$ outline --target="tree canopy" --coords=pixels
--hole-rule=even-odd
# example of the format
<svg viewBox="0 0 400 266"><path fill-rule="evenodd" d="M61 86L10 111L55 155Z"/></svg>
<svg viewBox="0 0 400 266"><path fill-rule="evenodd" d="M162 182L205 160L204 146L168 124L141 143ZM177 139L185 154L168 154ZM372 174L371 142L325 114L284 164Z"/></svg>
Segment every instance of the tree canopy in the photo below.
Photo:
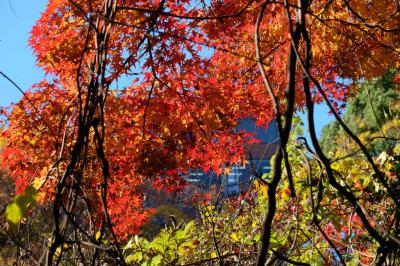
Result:
<svg viewBox="0 0 400 266"><path fill-rule="evenodd" d="M276 121L280 139L271 165L272 169L267 179L252 173L264 186L264 197L257 212L266 216L253 226L259 235L249 242L259 244L257 257L251 260L259 266L278 260L290 262L305 259L299 255L302 248L313 250L307 262L346 263L345 248L357 242L357 254L368 253L368 262L382 263L396 257L399 251L398 226L399 189L395 180L397 162L395 157L382 163L376 161L358 134L362 131L376 129L375 122L357 128L338 114L349 97L357 93L359 82L380 81L384 88L365 86L369 100L375 99L378 109L372 112L379 128L380 118L395 115L383 105L389 95L397 95L387 79L379 77L400 66L400 14L398 1L367 0L339 1L284 0L280 1L260 0L165 0L143 1L117 0L49 0L46 9L32 29L29 44L34 51L38 66L47 73L42 81L33 85L7 113L8 127L4 134L8 144L2 155L10 174L16 181L16 190L19 194L9 206L9 222L19 226L37 202L52 207L53 232L43 247L45 256L40 251L27 253L32 262L53 265L72 258L74 263L102 264L107 258L119 266L128 264L121 246L131 236L137 234L154 210L144 207L141 186L146 180L155 188L183 193L187 185L185 175L192 169L212 170L218 174L226 173L225 165L245 162L244 145L258 142L248 132L235 130L239 119L252 117L259 126L267 126L272 120ZM333 128L340 127L363 154L364 158L353 157L339 164L324 153L315 133L314 105L325 101L338 122ZM299 109L306 110L311 141L310 145L303 140L302 153L295 146L294 113ZM211 217L212 259L224 266L225 255L218 244L218 231L223 223ZM366 103L365 93L350 104L349 112L364 111L360 120L372 118ZM287 244L277 245L277 235L288 227L293 228L287 235L294 244L289 248ZM317 234L329 252L324 252L309 236ZM175 227L171 234L187 234L193 227ZM363 167L364 173L348 171L352 162ZM213 206L203 200L210 217L215 215ZM346 221L355 225L344 228L333 226ZM362 189L370 183L377 190L373 193ZM155 260L154 266L163 262L156 254L151 260ZM23 214L16 217L14 210L24 210ZM297 238L300 230L306 231L303 238ZM371 206L370 194L378 200ZM235 256L240 256L240 249L235 249ZM318 253L319 259L314 259L314 250ZM299 213L305 216L300 224ZM349 230L345 236L341 237L344 230Z"/></svg>

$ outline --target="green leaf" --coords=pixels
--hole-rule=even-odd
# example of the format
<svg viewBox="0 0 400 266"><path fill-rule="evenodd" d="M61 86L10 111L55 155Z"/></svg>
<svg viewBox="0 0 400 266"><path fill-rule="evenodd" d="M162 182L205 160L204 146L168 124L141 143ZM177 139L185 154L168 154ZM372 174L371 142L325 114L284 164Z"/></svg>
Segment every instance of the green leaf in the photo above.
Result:
<svg viewBox="0 0 400 266"><path fill-rule="evenodd" d="M20 207L14 202L9 204L8 204L6 208L6 217L7 219L12 225L17 226L19 223L22 217L22 213Z"/></svg>
<svg viewBox="0 0 400 266"><path fill-rule="evenodd" d="M149 249L151 249L156 252L162 253L166 250L165 249L164 245L161 244L157 242L152 242L146 247ZM162 243L165 244L167 243Z"/></svg>
<svg viewBox="0 0 400 266"><path fill-rule="evenodd" d="M6 208L6 217L9 222L13 225L15 226L19 224L20 220L28 215L28 210L33 207L36 206L37 202L37 192L35 188L31 186L30 186L25 189L25 190L23 194L15 196L12 203L8 204Z"/></svg>
<svg viewBox="0 0 400 266"><path fill-rule="evenodd" d="M262 234L258 233L253 237L253 241L255 242L259 242L261 239L261 235Z"/></svg>
<svg viewBox="0 0 400 266"><path fill-rule="evenodd" d="M162 259L162 255L158 255L154 257L153 257L150 264L152 266L156 266L161 265Z"/></svg>
<svg viewBox="0 0 400 266"><path fill-rule="evenodd" d="M270 242L271 244L275 244L279 242L278 241L275 237L271 236L270 238Z"/></svg>
<svg viewBox="0 0 400 266"><path fill-rule="evenodd" d="M185 227L185 232L186 234L190 232L190 230L194 227L195 223L195 221L193 220L188 223L187 224Z"/></svg>
<svg viewBox="0 0 400 266"><path fill-rule="evenodd" d="M141 252L137 252L133 254L132 254L127 257L126 258L126 262L130 263L135 262L139 262L143 260L143 253Z"/></svg>
<svg viewBox="0 0 400 266"><path fill-rule="evenodd" d="M177 240L181 240L185 238L186 236L186 230L184 230L180 229L182 230L177 230L176 233L176 238Z"/></svg>
<svg viewBox="0 0 400 266"><path fill-rule="evenodd" d="M264 173L261 178L264 180L269 180L270 178L270 173Z"/></svg>

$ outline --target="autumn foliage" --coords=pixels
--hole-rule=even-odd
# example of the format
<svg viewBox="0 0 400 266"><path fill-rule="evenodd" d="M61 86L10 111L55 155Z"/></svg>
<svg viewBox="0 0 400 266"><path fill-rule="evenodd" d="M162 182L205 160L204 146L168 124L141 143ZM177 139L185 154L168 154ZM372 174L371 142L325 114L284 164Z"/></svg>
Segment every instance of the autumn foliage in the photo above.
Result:
<svg viewBox="0 0 400 266"><path fill-rule="evenodd" d="M46 8L32 30L29 45L34 51L38 66L47 72L44 79L30 88L23 99L14 105L8 113L9 126L4 134L8 143L4 153L4 162L15 180L18 193L22 193L31 184L38 190L40 202L58 202L59 211L70 212L94 223L91 235L104 230L108 214L118 240L122 240L139 232L140 228L155 210L143 208L142 183L149 179L157 189L182 192L186 184L184 177L190 169L212 170L220 175L223 163L236 163L245 159L244 145L258 142L248 133L234 131L240 118L253 117L259 126L265 126L280 113L290 115L282 117L283 125L289 129L280 148L284 157L291 123L283 119L292 117L294 110L305 110L307 100L317 104L327 98L333 106L333 112L342 110L348 98L357 92L357 82L383 75L387 70L400 67L400 14L397 1L344 0L340 1L271 1L229 0L222 1L160 0L151 1L49 0ZM308 76L311 99L307 99L304 83ZM272 90L268 92L262 71L267 77ZM361 224L358 215L351 215L356 224ZM80 210L84 205L89 214ZM288 92L293 84L295 92Z"/></svg>
<svg viewBox="0 0 400 266"><path fill-rule="evenodd" d="M187 40L164 35L148 36L142 28L147 29L151 23L145 16L141 17L137 11L126 11L120 10L115 19L121 23L134 23L138 29L117 24L110 37L110 49L107 62L110 73L105 78L105 83L110 86L105 108L106 137L105 150L112 167L109 194L110 213L115 220L117 230L124 233L137 233L150 211L141 209L140 185L145 178L152 178L156 187L171 190L182 190L185 181L180 178L190 169L203 168L219 172L219 166L225 162L236 162L243 157L243 144L251 139L246 132L233 133L239 117L249 116L251 108L255 114L267 108L268 101L262 90L248 89L232 90L229 83L209 76L209 70L213 68L210 59L198 56L202 47ZM85 20L81 13L65 1L52 1L32 31L30 43L36 54L38 65L46 70L48 79L33 86L27 94L32 104L25 99L17 104L9 116L10 126L6 134L9 142L5 157L13 176L17 178L17 191L23 191L27 185L33 184L39 189L42 199L51 200L57 181L57 173L62 170L71 151L77 128L78 86L76 82L79 71L79 87L86 86L84 76L93 57L90 51L93 41L85 26ZM87 153L89 168L85 174L83 191L92 201L93 209L100 209L96 200L99 194L96 188L100 182L99 169L94 149L89 149ZM190 36L191 29L185 26L177 19L162 18L162 24L170 34ZM119 88L117 83L120 78L129 85ZM193 32L193 39L203 39L202 34ZM140 74L128 74L134 67L139 69ZM181 5L176 3L168 7L174 10ZM258 101L262 98L266 98L264 106ZM264 124L271 119L271 114L264 119ZM83 2L83 9L91 10ZM192 55L187 55L188 49ZM85 38L88 43L85 47Z"/></svg>

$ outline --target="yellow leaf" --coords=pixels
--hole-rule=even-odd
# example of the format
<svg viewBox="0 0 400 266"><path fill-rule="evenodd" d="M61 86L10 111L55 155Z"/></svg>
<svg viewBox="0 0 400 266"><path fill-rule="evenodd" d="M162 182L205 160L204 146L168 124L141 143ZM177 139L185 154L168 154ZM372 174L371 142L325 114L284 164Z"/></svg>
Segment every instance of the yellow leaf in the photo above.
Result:
<svg viewBox="0 0 400 266"><path fill-rule="evenodd" d="M225 175L229 175L231 171L231 168L227 167L226 168L225 167L223 171Z"/></svg>
<svg viewBox="0 0 400 266"><path fill-rule="evenodd" d="M230 236L232 240L236 241L234 242L239 242L239 239L236 233L232 233Z"/></svg>
<svg viewBox="0 0 400 266"><path fill-rule="evenodd" d="M95 238L97 241L100 237L101 232L99 231L98 230L95 236Z"/></svg>

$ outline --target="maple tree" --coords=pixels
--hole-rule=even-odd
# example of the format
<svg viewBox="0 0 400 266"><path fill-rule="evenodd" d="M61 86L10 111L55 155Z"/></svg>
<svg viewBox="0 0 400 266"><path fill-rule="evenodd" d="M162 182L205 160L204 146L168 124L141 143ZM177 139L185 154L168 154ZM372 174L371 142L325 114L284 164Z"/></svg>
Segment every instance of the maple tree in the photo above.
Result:
<svg viewBox="0 0 400 266"><path fill-rule="evenodd" d="M150 1L84 0L49 0L45 11L32 30L29 42L37 58L37 65L46 71L46 78L26 92L26 97L15 105L8 115L9 126L5 134L8 143L4 153L5 163L16 180L17 191L21 193L31 186L37 188L39 201L53 203L54 230L46 258L48 266L63 256L65 242L78 247L85 244L94 250L90 260L96 263L102 250L112 255L119 264L126 264L118 242L137 232L153 210L143 208L140 186L146 178L152 180L155 187L173 191L182 191L185 185L184 174L195 167L222 173L221 164L244 161L244 144L256 141L247 132L235 132L238 118L253 117L259 126L265 126L275 117L280 138L267 191L268 198L257 263L264 266L269 249L273 223L277 210L277 196L283 173L287 176L290 195L297 196L287 149L295 110L307 109L310 135L315 152L308 150L320 163L322 172L331 187L344 197L349 208L353 208L362 225L373 239L380 244L383 258L400 244L392 233L376 228L352 191L342 184L329 159L320 148L314 128L313 108L315 103L326 101L346 133L360 146L375 174L376 180L389 195L390 204L396 206L400 204L393 188L359 139L340 118L338 111L355 91L354 83L382 75L386 70L399 67L400 21L397 1L311 1L307 0L289 1L228 0L224 1L158 0ZM109 238L110 243L104 244L104 238ZM318 224L314 208L314 223ZM66 223L60 220L65 215Z"/></svg>

